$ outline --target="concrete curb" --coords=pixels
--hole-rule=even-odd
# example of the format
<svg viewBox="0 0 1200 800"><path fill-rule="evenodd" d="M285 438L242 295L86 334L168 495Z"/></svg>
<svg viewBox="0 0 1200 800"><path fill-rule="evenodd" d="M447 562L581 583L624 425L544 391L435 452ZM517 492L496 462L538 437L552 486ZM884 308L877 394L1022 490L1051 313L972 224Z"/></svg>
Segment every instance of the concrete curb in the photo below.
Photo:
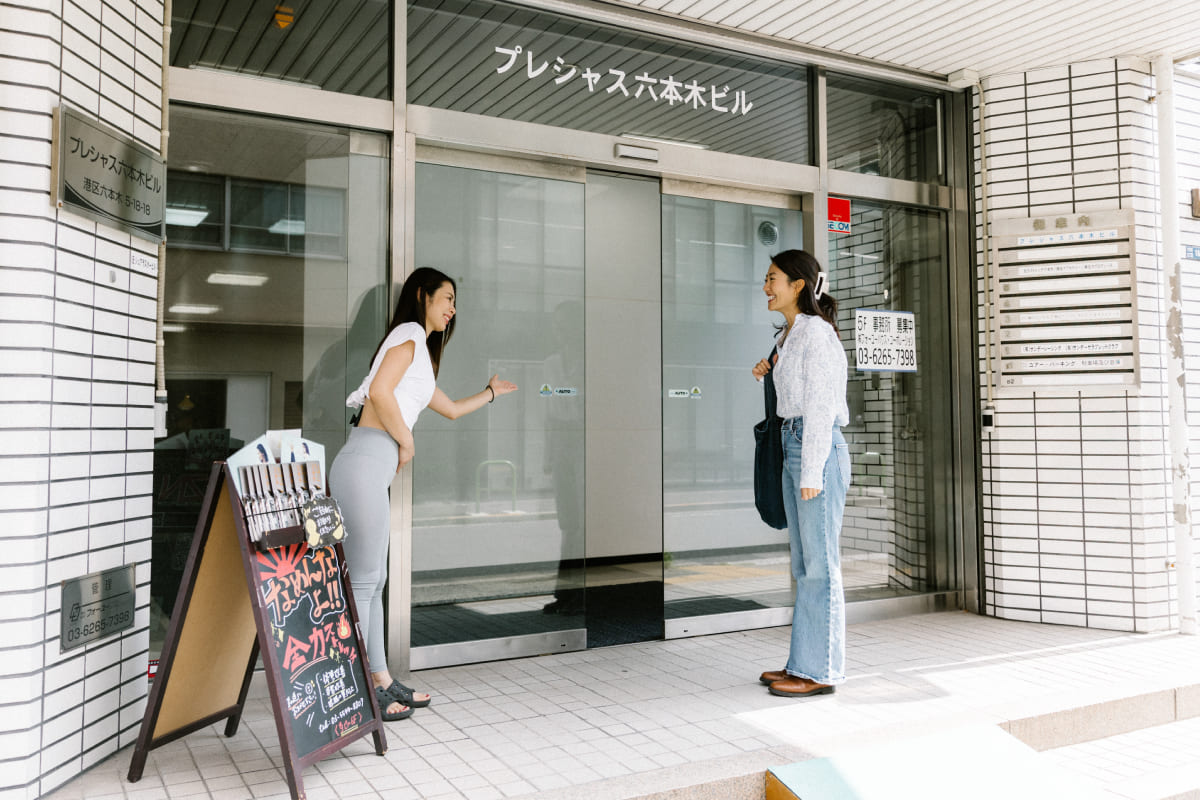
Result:
<svg viewBox="0 0 1200 800"><path fill-rule="evenodd" d="M1042 751L1092 741L1200 716L1200 684L1194 684L1062 710L1001 723L1001 728L1037 751Z"/></svg>

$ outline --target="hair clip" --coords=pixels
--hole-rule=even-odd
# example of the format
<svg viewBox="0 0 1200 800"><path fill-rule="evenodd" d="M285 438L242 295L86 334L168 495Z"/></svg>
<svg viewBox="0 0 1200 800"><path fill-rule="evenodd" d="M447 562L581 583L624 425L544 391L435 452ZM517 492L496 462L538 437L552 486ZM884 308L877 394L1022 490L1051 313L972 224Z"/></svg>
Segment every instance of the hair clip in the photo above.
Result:
<svg viewBox="0 0 1200 800"><path fill-rule="evenodd" d="M821 270L818 274L813 290L815 298L819 300L825 291L825 286L827 278L826 273Z"/></svg>

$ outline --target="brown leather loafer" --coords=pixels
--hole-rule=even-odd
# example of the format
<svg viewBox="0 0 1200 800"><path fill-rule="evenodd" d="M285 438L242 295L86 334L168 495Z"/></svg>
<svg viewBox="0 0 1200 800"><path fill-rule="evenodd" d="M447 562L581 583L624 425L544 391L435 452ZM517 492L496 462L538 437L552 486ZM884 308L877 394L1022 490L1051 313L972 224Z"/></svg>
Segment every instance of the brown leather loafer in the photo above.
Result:
<svg viewBox="0 0 1200 800"><path fill-rule="evenodd" d="M787 671L781 669L776 671L766 671L761 674L759 679L761 684L768 686L773 683L779 681L784 680L790 677L786 672Z"/></svg>
<svg viewBox="0 0 1200 800"><path fill-rule="evenodd" d="M789 676L785 679L773 682L768 688L770 694L785 697L804 697L825 694L834 694L835 686L820 684L805 678Z"/></svg>

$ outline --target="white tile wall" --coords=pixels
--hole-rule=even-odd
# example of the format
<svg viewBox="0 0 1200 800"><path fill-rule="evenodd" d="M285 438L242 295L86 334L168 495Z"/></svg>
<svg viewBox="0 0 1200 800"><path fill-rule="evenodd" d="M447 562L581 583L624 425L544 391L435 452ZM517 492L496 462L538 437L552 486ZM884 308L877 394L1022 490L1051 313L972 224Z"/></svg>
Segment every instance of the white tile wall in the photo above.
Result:
<svg viewBox="0 0 1200 800"><path fill-rule="evenodd" d="M1180 214L1180 245L1200 248L1200 216L1192 214L1191 191L1200 188L1200 79L1179 72L1175 84L1176 142ZM1194 258L1182 260L1185 339L1184 350L1186 370L1190 379L1187 384L1187 403L1190 454L1200 453L1200 380L1195 377L1200 369L1200 260ZM1196 468L1193 454L1191 494L1194 499L1200 486L1200 471ZM1193 499L1192 508L1193 521L1200 510ZM1173 533L1168 527L1166 539L1172 539ZM1155 593L1154 598L1161 601L1161 596Z"/></svg>
<svg viewBox="0 0 1200 800"><path fill-rule="evenodd" d="M1132 59L1113 59L987 79L988 203L994 217L1024 217L1109 208L1134 208L1137 212L1138 315L1142 373L1140 394L1109 390L1035 390L996 392L998 429L983 441L985 612L1001 617L1123 630L1150 631L1171 627L1175 610L1166 588L1174 581L1165 564L1172 536L1167 527L1166 416L1160 279L1155 112L1149 100L1155 88L1148 64ZM1181 119L1190 132L1192 185L1200 184L1200 115ZM976 202L980 199L978 125L976 129ZM1193 224L1186 242L1200 244L1200 225ZM985 287L981 270L978 287L982 317ZM982 318L980 326L981 371L985 370ZM1188 329L1200 340L1200 317ZM1200 86L1191 86L1192 98L1200 98ZM1134 591L1134 586L1153 587L1158 591Z"/></svg>
<svg viewBox="0 0 1200 800"><path fill-rule="evenodd" d="M0 619L5 655L0 677L0 798L38 798L135 739L145 705L151 500L155 278L129 270L132 249L155 258L155 245L56 208L50 204L51 112L62 101L99 118L157 151L159 144L163 7L159 0L11 0L0 6L0 56L6 86L0 104L0 376L0 533L7 554L0 569L6 600ZM139 584L135 628L63 654L59 642L60 581L132 562Z"/></svg>

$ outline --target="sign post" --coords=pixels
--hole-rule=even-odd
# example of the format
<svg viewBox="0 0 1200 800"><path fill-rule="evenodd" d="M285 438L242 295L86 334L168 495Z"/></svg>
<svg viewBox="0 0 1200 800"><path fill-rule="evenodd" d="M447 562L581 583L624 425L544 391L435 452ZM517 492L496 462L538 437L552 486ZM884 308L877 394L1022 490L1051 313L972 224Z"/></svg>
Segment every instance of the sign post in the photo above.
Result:
<svg viewBox="0 0 1200 800"><path fill-rule="evenodd" d="M128 775L131 782L140 780L150 750L225 719L225 736L236 735L256 661L262 657L289 787L293 800L304 800L303 769L371 733L378 756L387 752L382 720L363 655L365 651L341 544L309 548L303 525L277 529L255 542L249 534L244 508L228 466L220 461L213 466L199 520Z"/></svg>

